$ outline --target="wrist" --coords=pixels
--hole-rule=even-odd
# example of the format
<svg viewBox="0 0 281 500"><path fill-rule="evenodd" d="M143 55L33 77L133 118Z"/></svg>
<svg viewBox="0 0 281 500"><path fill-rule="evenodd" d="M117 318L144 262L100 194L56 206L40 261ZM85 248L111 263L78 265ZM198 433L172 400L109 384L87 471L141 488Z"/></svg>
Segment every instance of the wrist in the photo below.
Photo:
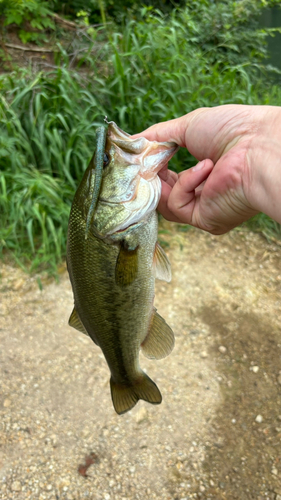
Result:
<svg viewBox="0 0 281 500"><path fill-rule="evenodd" d="M250 180L247 191L247 197L254 208L268 215L281 224L281 107L266 106L264 107L259 107L261 110L260 123L252 140L247 157L249 169L249 176Z"/></svg>

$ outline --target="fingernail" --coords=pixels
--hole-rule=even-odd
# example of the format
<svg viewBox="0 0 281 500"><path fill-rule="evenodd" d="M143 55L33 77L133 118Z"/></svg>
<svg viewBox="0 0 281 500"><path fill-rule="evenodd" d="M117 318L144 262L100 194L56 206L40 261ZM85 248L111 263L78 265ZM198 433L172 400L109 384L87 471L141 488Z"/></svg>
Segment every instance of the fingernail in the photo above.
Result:
<svg viewBox="0 0 281 500"><path fill-rule="evenodd" d="M202 161L201 161L196 165L193 167L192 168L193 171L197 171L201 170L204 166L205 164L205 160L204 160Z"/></svg>

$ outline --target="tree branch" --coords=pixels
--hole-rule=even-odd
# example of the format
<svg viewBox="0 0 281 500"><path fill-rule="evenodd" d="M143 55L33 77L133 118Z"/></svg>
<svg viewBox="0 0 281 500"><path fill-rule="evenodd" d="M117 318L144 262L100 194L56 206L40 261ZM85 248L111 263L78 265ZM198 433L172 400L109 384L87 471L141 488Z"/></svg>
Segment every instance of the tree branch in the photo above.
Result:
<svg viewBox="0 0 281 500"><path fill-rule="evenodd" d="M39 52L44 53L52 53L58 51L54 49L52 49L27 47L16 45L8 43L5 43L5 46L13 49L25 51Z"/></svg>
<svg viewBox="0 0 281 500"><path fill-rule="evenodd" d="M67 26L69 29L76 30L77 28L78 27L76 23L69 21L61 17L57 14L53 13L54 20L59 24L61 24Z"/></svg>

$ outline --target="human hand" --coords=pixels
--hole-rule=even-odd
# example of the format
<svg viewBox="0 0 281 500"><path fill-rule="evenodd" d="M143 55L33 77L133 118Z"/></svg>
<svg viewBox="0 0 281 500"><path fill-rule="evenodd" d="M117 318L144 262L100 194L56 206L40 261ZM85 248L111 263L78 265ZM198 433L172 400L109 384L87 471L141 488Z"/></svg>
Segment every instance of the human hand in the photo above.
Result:
<svg viewBox="0 0 281 500"><path fill-rule="evenodd" d="M162 182L162 192L158 210L168 220L190 224L214 234L223 234L259 212L263 211L281 223L280 195L281 186L281 108L268 106L223 105L218 107L198 109L180 118L154 125L140 134L150 140L163 141L173 141L186 148L200 161L196 166L179 174L166 169L159 172Z"/></svg>

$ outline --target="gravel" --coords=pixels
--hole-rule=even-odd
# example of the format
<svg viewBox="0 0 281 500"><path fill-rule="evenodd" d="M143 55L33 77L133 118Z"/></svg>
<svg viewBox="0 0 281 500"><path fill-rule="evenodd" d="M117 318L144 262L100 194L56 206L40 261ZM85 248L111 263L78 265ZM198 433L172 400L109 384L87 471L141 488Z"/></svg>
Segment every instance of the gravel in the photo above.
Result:
<svg viewBox="0 0 281 500"><path fill-rule="evenodd" d="M258 423L262 423L263 422L263 418L262 415L257 415L255 419L256 422Z"/></svg>
<svg viewBox="0 0 281 500"><path fill-rule="evenodd" d="M273 281L276 255L280 256L280 249L273 252L258 236L252 234L248 244L243 233L234 233L218 238L195 231L182 235L173 231L173 226L167 225L169 246L167 250L172 263L173 279L171 284L157 282L156 307L175 331L176 346L169 358L156 362L141 357L140 364L158 385L163 395L162 405L154 406L141 402L130 412L120 417L113 411L109 388L109 371L100 351L89 338L69 328L67 322L73 306L72 293L67 274L62 271L59 284L41 275L43 291L38 290L36 279L7 264L1 264L0 342L1 387L0 400L0 500L138 500L231 499L266 498L266 490L276 492L278 476L273 472L278 455L278 446L271 446L270 459L262 445L268 434L263 432L264 422L271 422L275 441L279 439L277 407L275 414L270 405L268 387L277 386L278 368L264 366L262 348L252 357L263 376L253 377L250 371L251 342L248 350L247 332L252 328L241 325L240 319L255 312L280 322L280 302L275 292L281 281ZM238 391L241 372L252 383L269 384L253 389L243 385L243 399ZM272 257L259 268L261 257L250 260L259 247L262 255L266 252ZM259 459L255 462L248 453L249 445L254 442ZM243 353L232 343L240 332ZM273 344L265 351L271 359L277 347ZM268 339L274 326L265 329ZM258 482L261 467L264 482ZM243 370L238 373L237 358ZM268 415L263 397L269 406ZM250 427L251 433L248 442L247 433ZM258 323L254 316L253 325Z"/></svg>

